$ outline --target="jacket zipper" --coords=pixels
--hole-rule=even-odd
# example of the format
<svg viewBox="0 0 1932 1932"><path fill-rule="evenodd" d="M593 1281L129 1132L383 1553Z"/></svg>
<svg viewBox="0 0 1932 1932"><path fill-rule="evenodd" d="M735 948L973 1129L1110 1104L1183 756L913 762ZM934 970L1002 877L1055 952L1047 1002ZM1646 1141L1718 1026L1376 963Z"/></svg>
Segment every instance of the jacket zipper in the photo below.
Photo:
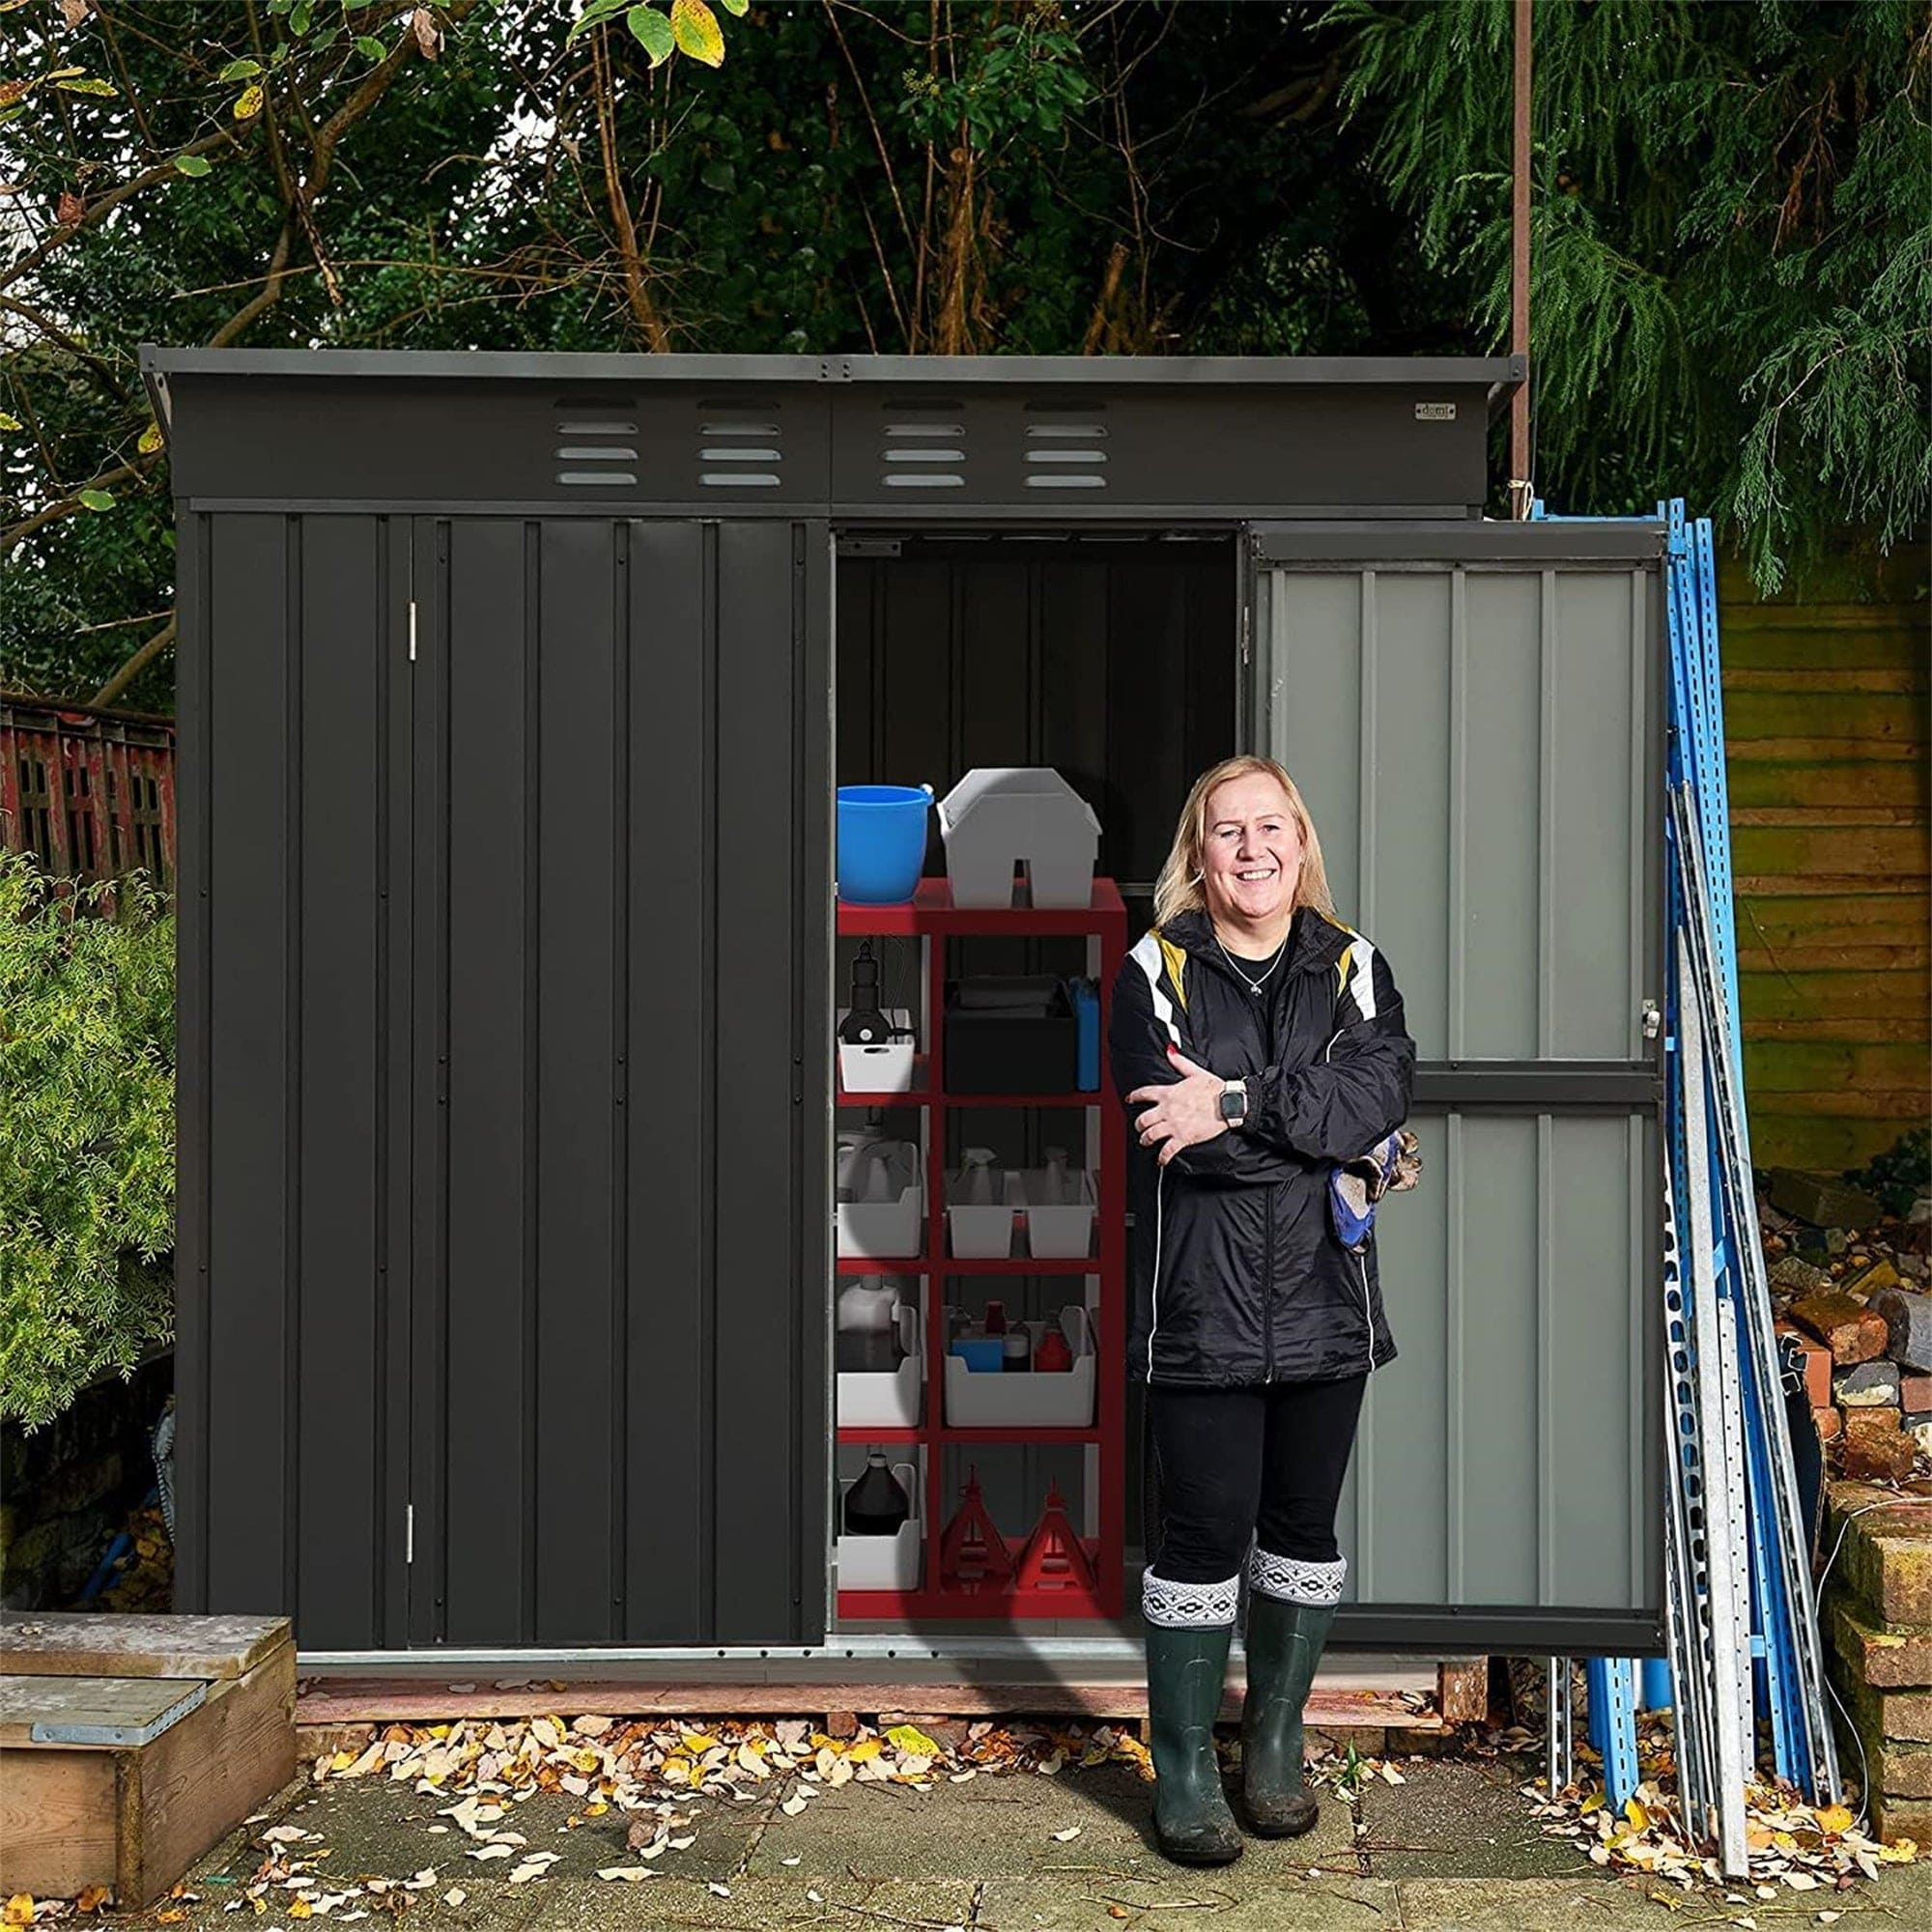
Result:
<svg viewBox="0 0 1932 1932"><path fill-rule="evenodd" d="M1271 1383L1273 1367L1272 1316L1274 1293L1274 1234L1280 1182L1271 1185L1266 1217L1266 1234L1264 1266L1262 1285L1264 1332L1264 1384Z"/></svg>

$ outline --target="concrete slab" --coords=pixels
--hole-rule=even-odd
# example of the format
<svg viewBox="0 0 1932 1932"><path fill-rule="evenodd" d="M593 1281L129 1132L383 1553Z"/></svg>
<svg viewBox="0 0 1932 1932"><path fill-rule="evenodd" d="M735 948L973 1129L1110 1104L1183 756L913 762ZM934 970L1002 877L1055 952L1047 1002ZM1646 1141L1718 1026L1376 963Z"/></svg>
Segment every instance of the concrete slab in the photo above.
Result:
<svg viewBox="0 0 1932 1932"><path fill-rule="evenodd" d="M1668 1921L1668 1914L1649 1898L1647 1886L1602 1877L1570 1879L1402 1879L1395 1888L1401 1904L1397 1922L1405 1932L1565 1932L1565 1928L1657 1927ZM1671 1901L1704 1923L1727 1923L1752 1910L1747 1906L1732 1906L1722 1911L1673 1891ZM1833 1897L1834 1908L1856 1910L1856 1902ZM1815 1903L1799 1923L1808 1921Z"/></svg>
<svg viewBox="0 0 1932 1932"><path fill-rule="evenodd" d="M1399 1926L1395 1886L1372 1880L1299 1880L1254 1871L1246 1855L1233 1866L1211 1871L1179 1871L1172 1867L1137 1880L1105 1877L988 1881L980 1898L976 1932L1093 1932L1125 1922L1141 1932L1199 1932L1205 1920L1220 1932L1355 1932L1355 1928ZM1108 1908L1123 1907L1125 1919L1114 1920Z"/></svg>
<svg viewBox="0 0 1932 1932"><path fill-rule="evenodd" d="M1364 1780L1363 1806L1367 1829L1363 1841L1374 1877L1389 1879L1577 1877L1585 1861L1571 1841L1544 1835L1520 1792L1533 1772L1517 1760L1439 1760L1403 1765L1404 1785L1391 1786L1375 1776Z"/></svg>

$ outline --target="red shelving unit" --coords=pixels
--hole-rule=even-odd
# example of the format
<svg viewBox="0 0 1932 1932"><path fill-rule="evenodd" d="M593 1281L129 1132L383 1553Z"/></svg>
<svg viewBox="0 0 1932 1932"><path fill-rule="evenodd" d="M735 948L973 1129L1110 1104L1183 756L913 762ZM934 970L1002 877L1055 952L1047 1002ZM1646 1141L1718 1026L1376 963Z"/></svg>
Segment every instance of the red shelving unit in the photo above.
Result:
<svg viewBox="0 0 1932 1932"><path fill-rule="evenodd" d="M1125 1122L1106 1082L1103 1063L1113 982L1126 952L1126 909L1112 879L1096 878L1088 908L954 908L945 878L923 878L912 904L888 907L838 904L838 931L841 937L909 937L924 942L927 1050L916 1060L913 1092L885 1094L837 1094L839 1106L916 1107L927 1110L925 1255L902 1261L838 1260L838 1273L917 1276L923 1284L926 1362L922 1425L913 1430L838 1429L841 1442L924 1447L924 1586L915 1590L840 1590L837 1606L841 1619L895 1621L1116 1618L1123 1609L1125 1450ZM1096 942L1103 1067L1099 1091L1010 1096L949 1093L942 1060L946 939L965 936L1082 937ZM941 1312L945 1282L953 1276L1096 1276L1097 1295L1092 1314L1096 1352L1096 1422L1087 1428L977 1429L948 1426L944 1419L946 1339ZM957 1109L1098 1108L1094 1250L1085 1259L969 1259L948 1256L944 1190L949 1113ZM946 1590L939 1582L941 1534L957 1499L943 1493L946 1448L1009 1442L1097 1447L1096 1536L1081 1538L1096 1577L1094 1590ZM1027 1539L1008 1538L1016 1560Z"/></svg>

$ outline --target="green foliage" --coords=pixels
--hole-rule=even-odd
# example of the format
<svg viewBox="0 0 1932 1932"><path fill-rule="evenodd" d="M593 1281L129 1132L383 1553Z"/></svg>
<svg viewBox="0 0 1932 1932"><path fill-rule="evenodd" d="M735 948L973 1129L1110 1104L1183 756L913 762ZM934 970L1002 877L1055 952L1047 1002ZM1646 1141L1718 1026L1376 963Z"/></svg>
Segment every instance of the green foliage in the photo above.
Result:
<svg viewBox="0 0 1932 1932"><path fill-rule="evenodd" d="M111 1371L129 1374L145 1350L172 1337L172 1279L166 1261L174 1239L174 923L158 895L138 874L116 884L56 891L26 857L0 850L0 1101L6 1120L0 1142L0 1415L35 1428L58 1415L89 1382Z"/></svg>
<svg viewBox="0 0 1932 1932"><path fill-rule="evenodd" d="M1903 1217L1918 1198L1932 1190L1932 1131L1922 1127L1908 1132L1885 1151L1875 1156L1866 1168L1846 1175L1846 1180L1871 1194L1889 1214Z"/></svg>
<svg viewBox="0 0 1932 1932"><path fill-rule="evenodd" d="M1630 513L1672 493L1712 507L1749 556L1761 589L1776 589L1791 557L1810 557L1853 529L1889 549L1923 525L1932 506L1932 440L1925 372L1932 348L1932 132L1923 114L1932 20L1921 0L1541 0L1534 12L1534 183L1531 288L1538 490L1568 512ZM1346 100L1378 127L1374 153L1392 189L1418 213L1425 264L1472 275L1488 346L1508 342L1512 15L1511 0L1444 0L1433 7L1338 0L1327 19L1350 35Z"/></svg>

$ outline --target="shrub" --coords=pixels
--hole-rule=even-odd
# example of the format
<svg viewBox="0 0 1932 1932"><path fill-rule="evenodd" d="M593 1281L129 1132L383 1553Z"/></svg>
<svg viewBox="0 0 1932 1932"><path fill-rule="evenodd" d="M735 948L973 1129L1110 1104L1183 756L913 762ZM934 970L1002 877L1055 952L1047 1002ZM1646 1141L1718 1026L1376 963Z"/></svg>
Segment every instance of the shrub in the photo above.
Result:
<svg viewBox="0 0 1932 1932"><path fill-rule="evenodd" d="M161 896L142 875L88 887L51 880L23 855L0 851L0 1415L35 1429L61 1413L82 1388L111 1370L128 1376L146 1350L171 1339L175 1179L174 1092L174 923Z"/></svg>

